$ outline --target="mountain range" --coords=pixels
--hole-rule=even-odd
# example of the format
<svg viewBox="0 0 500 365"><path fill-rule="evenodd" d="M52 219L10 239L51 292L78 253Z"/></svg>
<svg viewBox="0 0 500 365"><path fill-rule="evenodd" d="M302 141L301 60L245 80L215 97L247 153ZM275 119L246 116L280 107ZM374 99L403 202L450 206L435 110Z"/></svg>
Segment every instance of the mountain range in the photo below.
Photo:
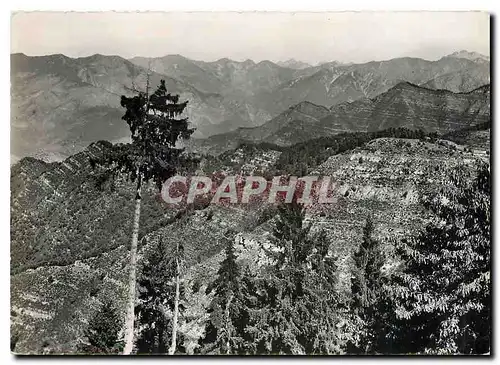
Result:
<svg viewBox="0 0 500 365"><path fill-rule="evenodd" d="M295 69L303 69L311 67L311 64L297 60L296 60L292 58L285 61L279 61L276 63L280 66Z"/></svg>
<svg viewBox="0 0 500 365"><path fill-rule="evenodd" d="M114 141L123 139L129 135L128 126L120 119L123 114L120 104L120 95L133 95L133 89L145 90L148 71L120 57L96 55L89 57L74 59L61 55L30 57L20 54L13 54L11 58L11 135L12 143L11 154L21 157L30 155L58 159L83 149L91 142L103 138ZM193 124L201 128L213 121L240 120L238 105L233 100L225 99L220 94L203 92L188 83L150 71L150 85L158 85L161 79L165 78L170 92L181 94L181 99L190 101L187 115Z"/></svg>
<svg viewBox="0 0 500 365"><path fill-rule="evenodd" d="M341 64L333 61L312 67L293 60L278 64L268 61L255 62L251 60L239 62L224 58L214 62L194 61L179 55L173 55L157 58L134 58L127 60L118 56L95 55L76 59L60 55L32 57L21 54L11 54L11 154L13 162L25 156L36 156L48 161L59 160L83 149L90 143L99 139L122 141L128 137L127 125L120 119L123 111L119 104L120 95L131 95L134 88L145 90L146 76L149 71L151 87L157 85L162 78L166 80L169 91L180 94L182 100L189 100L186 112L196 130L194 138L205 138L239 129L262 126L298 104L306 102L330 108L338 104L376 97L403 81L429 88L444 89L456 92L468 92L490 82L489 57L462 51L434 61L412 58L398 58L386 61L376 61L360 64Z"/></svg>
<svg viewBox="0 0 500 365"><path fill-rule="evenodd" d="M401 82L387 91L371 99L365 98L350 102L341 103L328 108L308 102L302 102L288 109L262 126L251 128L240 128L234 131L199 140L190 140L189 145L192 150L204 153L217 154L234 148L240 143L246 141L257 143L265 142L283 146L288 146L312 139L344 132L363 132L402 127L415 130L419 129L429 132L445 133L490 121L490 86L486 85L465 93L455 93L445 90L435 90L419 86L406 82Z"/></svg>

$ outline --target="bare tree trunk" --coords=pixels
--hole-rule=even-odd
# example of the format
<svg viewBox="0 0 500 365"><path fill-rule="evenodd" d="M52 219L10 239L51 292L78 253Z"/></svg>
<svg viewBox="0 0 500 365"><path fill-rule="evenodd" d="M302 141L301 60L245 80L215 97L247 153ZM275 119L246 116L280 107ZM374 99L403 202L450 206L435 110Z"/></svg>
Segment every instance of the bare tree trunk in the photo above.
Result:
<svg viewBox="0 0 500 365"><path fill-rule="evenodd" d="M123 353L125 355L131 354L134 343L134 332L135 310L136 288L136 274L137 252L141 204L141 192L142 184L141 177L138 176L137 190L135 200L135 209L132 239L130 253L130 265L129 280L128 284L129 288L127 308L127 314L125 326L125 345Z"/></svg>
<svg viewBox="0 0 500 365"><path fill-rule="evenodd" d="M231 353L230 348L231 344L230 346L231 333L229 324L230 318L230 308L231 302L233 298L233 294L232 293L228 300L226 306L226 333L227 337L226 348L226 354L228 355Z"/></svg>
<svg viewBox="0 0 500 365"><path fill-rule="evenodd" d="M179 282L180 278L179 273L179 262L178 257L175 258L176 262L176 289L174 307L173 321L172 330L172 340L170 348L168 354L172 356L175 352L176 348L176 341L178 321L179 299L180 294L179 291ZM178 253L178 247L177 249L176 256Z"/></svg>
<svg viewBox="0 0 500 365"><path fill-rule="evenodd" d="M131 354L134 344L134 334L136 287L137 251L139 230L141 205L142 175L140 170L140 166L138 166L136 171L137 183L135 202L135 209L132 240L131 244L130 257L129 290L129 294L127 308L127 314L125 326L125 345L123 353L125 355ZM146 114L144 122L147 120L147 115L149 112L149 87L151 64L150 62L146 80ZM143 149L143 155L145 152Z"/></svg>

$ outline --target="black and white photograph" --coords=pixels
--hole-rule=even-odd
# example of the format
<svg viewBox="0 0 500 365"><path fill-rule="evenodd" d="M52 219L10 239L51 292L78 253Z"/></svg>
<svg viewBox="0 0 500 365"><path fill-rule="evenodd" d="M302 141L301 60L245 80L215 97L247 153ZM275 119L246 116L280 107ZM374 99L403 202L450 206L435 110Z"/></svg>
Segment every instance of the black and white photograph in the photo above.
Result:
<svg viewBox="0 0 500 365"><path fill-rule="evenodd" d="M273 355L356 356L404 355L409 356L492 355L491 202L491 79L490 50L493 15L483 11L239 12L136 12L102 11L86 12L14 11L10 19L10 347L12 355L145 356L269 356Z"/></svg>

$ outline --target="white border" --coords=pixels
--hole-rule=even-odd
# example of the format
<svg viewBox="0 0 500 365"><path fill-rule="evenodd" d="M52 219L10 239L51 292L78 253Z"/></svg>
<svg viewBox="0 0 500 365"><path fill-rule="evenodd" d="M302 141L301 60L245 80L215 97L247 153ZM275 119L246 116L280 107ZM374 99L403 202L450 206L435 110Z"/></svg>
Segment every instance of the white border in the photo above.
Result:
<svg viewBox="0 0 500 365"><path fill-rule="evenodd" d="M213 0L209 1L195 0L185 0L176 2L159 0L132 1L128 0L109 0L105 1L93 0L71 3L67 1L47 0L42 3L35 0L18 0L12 10L42 10L77 11L101 11L106 10L129 11L226 11L325 11L385 11L406 10L463 11L478 10L489 11L495 9L495 0L478 0L474 1L458 0L452 1L421 0L417 2L387 1L351 0L347 2L336 2L320 0L289 0L285 1L261 0L255 0L243 2L236 2L229 0Z"/></svg>
<svg viewBox="0 0 500 365"><path fill-rule="evenodd" d="M7 56L10 52L10 12L18 10L32 11L36 10L79 11L101 11L106 10L129 11L240 11L358 11L366 10L378 11L416 11L421 10L444 11L455 11L480 10L498 14L498 1L488 0L465 1L459 0L449 1L421 0L417 2L353 0L342 2L311 0L288 0L284 1L254 0L243 3L232 0L184 0L180 1L154 0L133 1L127 0L90 0L70 3L62 0L46 0L42 2L33 0L21 0L3 10L0 26L3 45L7 51L2 60L0 87L3 105L2 109L4 116L0 125L0 146L2 150L1 169L3 175L0 181L1 232L2 236L2 271L0 279L2 296L0 321L0 356L1 364L12 364L16 359L9 353L10 333L10 303L9 299L10 287L10 253L9 249L10 235L10 202L9 198L10 186L10 133L9 128L10 90L10 60ZM198 359L183 359L183 364L198 361L216 362L221 359ZM443 360L434 359L417 359L415 363L437 363ZM269 363L275 360L259 359L244 360L250 363ZM494 331L494 348L499 351L498 341L499 333ZM500 314L495 304L494 320L496 325ZM495 140L499 141L500 126L495 126ZM500 248L494 249L496 265L500 262L498 258ZM56 359L61 363L71 363L75 359ZM33 363L43 358L23 360L23 363ZM151 360L138 358L133 362L144 363ZM498 171L499 160L494 160L494 171ZM494 49L489 51L497 66ZM157 359L161 361L177 362L179 360L167 359ZM106 361L114 362L126 359L114 358ZM492 282L497 283L497 268ZM498 24L494 30L495 34L492 39L496 39ZM494 223L500 220L498 210ZM496 193L494 203L498 203L498 193ZM496 103L498 97L495 89L494 96ZM343 357L340 361L353 361ZM356 360L362 362L370 361L357 358ZM78 361L91 362L90 358ZM311 361L325 361L325 358ZM495 183L495 193L499 190ZM55 359L44 359L49 362ZM493 292L496 294L496 284ZM396 361L403 360L399 357ZM498 223L493 226L499 227Z"/></svg>

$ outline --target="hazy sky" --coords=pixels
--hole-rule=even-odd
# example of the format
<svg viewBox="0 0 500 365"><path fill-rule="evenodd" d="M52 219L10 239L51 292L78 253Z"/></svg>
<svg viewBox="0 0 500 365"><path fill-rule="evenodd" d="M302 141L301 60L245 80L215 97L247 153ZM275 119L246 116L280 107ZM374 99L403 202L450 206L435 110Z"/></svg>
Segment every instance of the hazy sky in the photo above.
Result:
<svg viewBox="0 0 500 365"><path fill-rule="evenodd" d="M276 61L293 58L315 64L322 61L361 62L405 56L420 57L433 60L455 51L464 49L489 55L489 17L488 13L472 12L398 12L290 13L119 13L112 12L92 13L80 13L35 12L13 14L11 24L11 52L22 52L28 55L41 55L61 53L71 57L87 56L97 53L109 55L114 54L129 58L135 56L163 56L169 54L180 54L190 58L209 61L226 57L241 61L249 58L258 61L265 59Z"/></svg>

